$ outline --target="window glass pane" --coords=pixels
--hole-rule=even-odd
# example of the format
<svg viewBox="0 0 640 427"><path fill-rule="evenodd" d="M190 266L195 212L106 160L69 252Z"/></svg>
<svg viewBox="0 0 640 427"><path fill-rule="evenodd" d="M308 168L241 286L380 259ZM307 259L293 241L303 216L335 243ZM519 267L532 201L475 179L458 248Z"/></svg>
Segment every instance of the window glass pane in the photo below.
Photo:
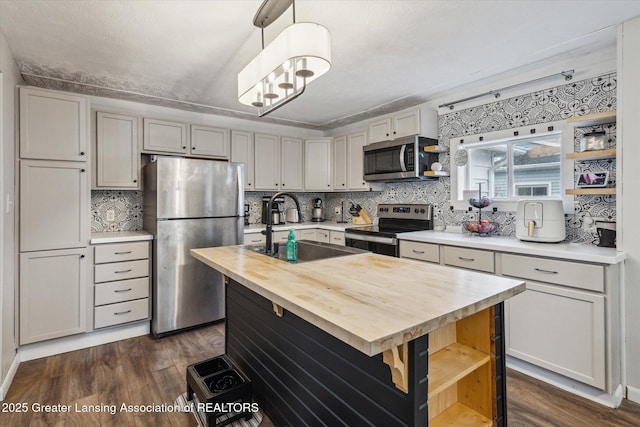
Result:
<svg viewBox="0 0 640 427"><path fill-rule="evenodd" d="M531 196L561 196L561 152L560 139L558 135L552 135L540 138L529 138L526 140L512 143L513 167L513 172L514 186L525 185L531 188Z"/></svg>
<svg viewBox="0 0 640 427"><path fill-rule="evenodd" d="M467 190L478 190L478 184L481 183L483 195L487 195L492 198L508 197L508 172L507 165L508 159L507 152L508 154L507 144L498 144L496 145L486 145L468 149L469 159L467 167Z"/></svg>

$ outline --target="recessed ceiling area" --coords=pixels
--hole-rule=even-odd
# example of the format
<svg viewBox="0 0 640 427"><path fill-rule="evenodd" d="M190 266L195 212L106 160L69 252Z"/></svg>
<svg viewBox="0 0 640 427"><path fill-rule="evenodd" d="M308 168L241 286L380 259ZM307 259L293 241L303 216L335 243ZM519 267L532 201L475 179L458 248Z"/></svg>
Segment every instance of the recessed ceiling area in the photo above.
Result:
<svg viewBox="0 0 640 427"><path fill-rule="evenodd" d="M206 1L68 1L0 0L0 29L5 35L14 58L27 84L137 101L248 119L326 130L377 115L415 105L455 92L456 88L574 52L612 47L616 42L616 25L640 14L640 1L491 1L463 0L433 1L425 0L367 1L299 0L295 1L297 22L313 21L327 27L332 37L332 66L329 72L309 85L301 97L263 118L258 118L256 110L239 103L237 96L237 73L261 51L261 31L253 25L253 18L262 0ZM266 44L292 20L292 14L286 12L275 24L265 29Z"/></svg>

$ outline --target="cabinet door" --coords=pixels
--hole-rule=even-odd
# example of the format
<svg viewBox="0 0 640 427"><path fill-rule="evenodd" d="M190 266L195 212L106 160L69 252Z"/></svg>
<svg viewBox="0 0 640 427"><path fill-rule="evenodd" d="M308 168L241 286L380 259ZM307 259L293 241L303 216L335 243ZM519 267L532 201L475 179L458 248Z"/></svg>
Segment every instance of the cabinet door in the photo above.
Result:
<svg viewBox="0 0 640 427"><path fill-rule="evenodd" d="M387 117L374 121L369 124L369 142L371 143L389 140L392 139L391 134L391 118Z"/></svg>
<svg viewBox="0 0 640 427"><path fill-rule="evenodd" d="M316 191L331 191L331 164L332 160L331 153L331 138L323 138L321 139L315 139L305 140L305 189Z"/></svg>
<svg viewBox="0 0 640 427"><path fill-rule="evenodd" d="M304 172L303 161L303 143L302 139L283 137L281 140L281 190L303 190L303 176Z"/></svg>
<svg viewBox="0 0 640 427"><path fill-rule="evenodd" d="M32 159L83 161L87 160L88 122L87 101L84 97L30 88L20 88L20 157Z"/></svg>
<svg viewBox="0 0 640 427"><path fill-rule="evenodd" d="M362 132L353 135L349 135L347 139L347 157L348 161L347 174L347 186L349 190L370 189L367 183L364 179L363 148L366 144L366 132Z"/></svg>
<svg viewBox="0 0 640 427"><path fill-rule="evenodd" d="M88 285L86 278L86 248L79 249L24 253L20 254L20 345L84 332L87 314L86 299L86 289Z"/></svg>
<svg viewBox="0 0 640 427"><path fill-rule="evenodd" d="M321 242L330 243L330 234L328 230L326 230L318 229L317 234L317 241Z"/></svg>
<svg viewBox="0 0 640 427"><path fill-rule="evenodd" d="M231 161L245 164L244 165L244 182L245 190L249 191L254 190L254 145L253 134L249 132L239 131L232 130L231 133Z"/></svg>
<svg viewBox="0 0 640 427"><path fill-rule="evenodd" d="M191 125L191 145L190 149L191 155L223 159L229 159L229 129Z"/></svg>
<svg viewBox="0 0 640 427"><path fill-rule="evenodd" d="M605 296L597 294L533 282L527 282L527 291L505 301L506 319L506 352L510 355L601 389L605 389Z"/></svg>
<svg viewBox="0 0 640 427"><path fill-rule="evenodd" d="M400 113L393 116L393 122L392 137L395 138L419 134L420 132L420 109L409 111L404 113Z"/></svg>
<svg viewBox="0 0 640 427"><path fill-rule="evenodd" d="M333 175L332 186L334 191L347 190L347 136L341 136L343 137L334 138L333 143Z"/></svg>
<svg viewBox="0 0 640 427"><path fill-rule="evenodd" d="M89 239L89 193L88 174L86 170L86 163L53 161L21 160L20 165L20 252L53 249L74 248L86 246Z"/></svg>
<svg viewBox="0 0 640 427"><path fill-rule="evenodd" d="M133 189L140 189L140 156L138 148L138 117L98 112L96 118L96 188Z"/></svg>
<svg viewBox="0 0 640 427"><path fill-rule="evenodd" d="M144 118L144 139L143 148L148 151L155 152L166 152L182 154L187 154L187 125L183 123Z"/></svg>
<svg viewBox="0 0 640 427"><path fill-rule="evenodd" d="M255 155L254 159L255 163L254 170L255 190L280 190L280 144L279 137L271 135L255 134L255 147L254 151Z"/></svg>

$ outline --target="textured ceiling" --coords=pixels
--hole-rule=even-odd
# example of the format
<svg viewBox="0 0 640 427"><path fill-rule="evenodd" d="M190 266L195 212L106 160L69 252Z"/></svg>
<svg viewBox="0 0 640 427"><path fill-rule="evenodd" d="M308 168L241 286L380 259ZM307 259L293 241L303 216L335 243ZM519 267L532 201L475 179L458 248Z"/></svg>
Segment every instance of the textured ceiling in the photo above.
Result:
<svg viewBox="0 0 640 427"><path fill-rule="evenodd" d="M312 83L301 97L260 120L253 109L238 103L236 74L261 50L260 31L251 24L261 0L191 1L150 0L70 1L0 0L0 25L25 80L30 84L252 119L291 124L319 129L328 129L382 113L397 110L451 93L455 88L561 56L573 55L615 45L616 24L640 14L640 1L577 1L511 0L377 1L300 0L296 2L297 21L315 21L327 27L332 35L332 67L329 73ZM265 30L266 43L292 20L288 11L272 26Z"/></svg>

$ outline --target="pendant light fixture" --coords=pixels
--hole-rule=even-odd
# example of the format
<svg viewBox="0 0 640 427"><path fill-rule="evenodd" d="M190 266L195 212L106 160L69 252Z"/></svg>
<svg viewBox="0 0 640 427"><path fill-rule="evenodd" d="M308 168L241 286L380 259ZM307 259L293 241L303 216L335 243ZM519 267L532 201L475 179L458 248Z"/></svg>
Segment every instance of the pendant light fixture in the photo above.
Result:
<svg viewBox="0 0 640 427"><path fill-rule="evenodd" d="M262 29L262 50L238 75L238 98L241 103L257 107L260 117L264 116L301 95L305 89L306 85L328 71L331 65L331 51L330 34L324 26L311 22L295 23L295 5L294 0L264 0L254 18L254 25ZM291 6L293 10L293 23L285 28L268 46L264 47L264 28L273 22L286 11Z"/></svg>

